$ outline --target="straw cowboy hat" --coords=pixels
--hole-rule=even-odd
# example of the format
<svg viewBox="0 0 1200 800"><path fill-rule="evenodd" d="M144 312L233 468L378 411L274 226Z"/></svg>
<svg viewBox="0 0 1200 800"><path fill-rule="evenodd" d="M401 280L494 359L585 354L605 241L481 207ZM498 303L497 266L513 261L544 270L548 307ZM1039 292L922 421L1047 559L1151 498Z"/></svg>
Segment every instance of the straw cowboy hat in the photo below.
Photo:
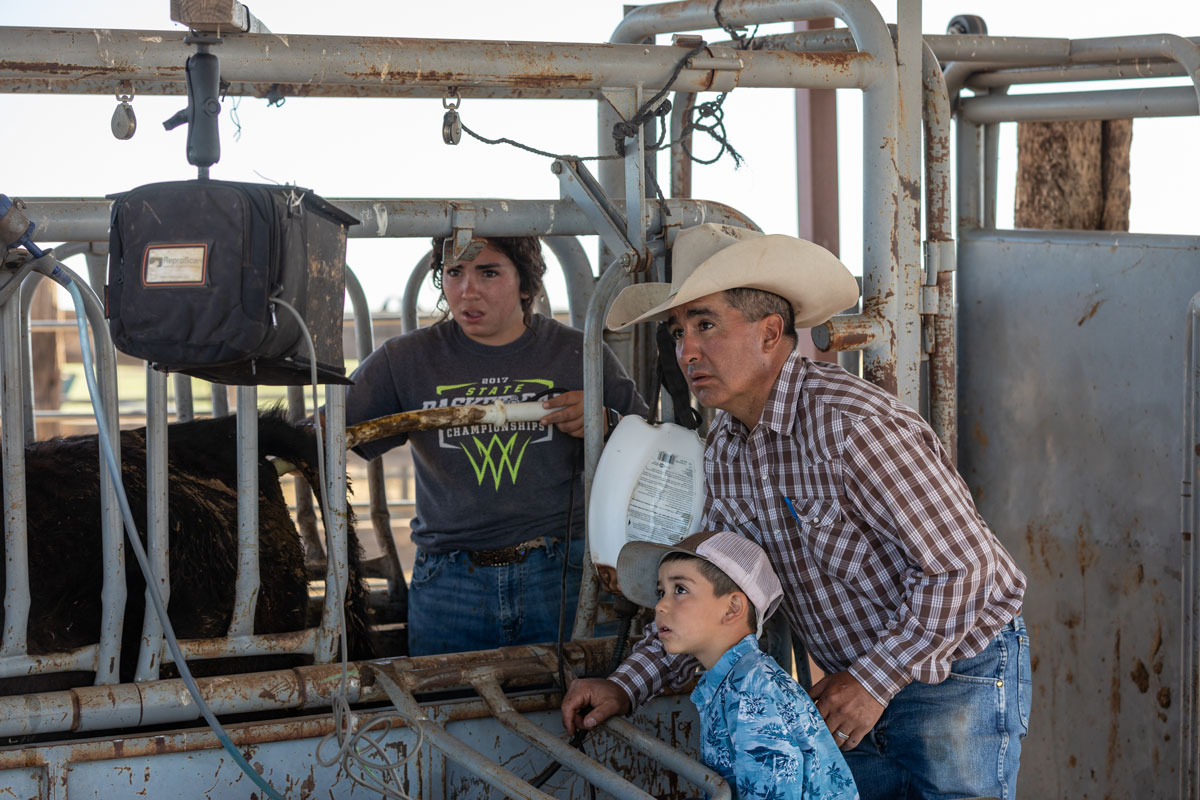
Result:
<svg viewBox="0 0 1200 800"><path fill-rule="evenodd" d="M733 288L754 288L778 294L790 302L794 310L796 327L803 328L821 324L837 313L853 305L858 297L858 287L854 277L836 256L817 244L786 235L769 235L729 225L708 223L685 229L676 237L672 258L673 281L669 284L652 282L628 286L613 301L606 322L608 329L618 330L642 321L665 319L670 309L708 295Z"/></svg>

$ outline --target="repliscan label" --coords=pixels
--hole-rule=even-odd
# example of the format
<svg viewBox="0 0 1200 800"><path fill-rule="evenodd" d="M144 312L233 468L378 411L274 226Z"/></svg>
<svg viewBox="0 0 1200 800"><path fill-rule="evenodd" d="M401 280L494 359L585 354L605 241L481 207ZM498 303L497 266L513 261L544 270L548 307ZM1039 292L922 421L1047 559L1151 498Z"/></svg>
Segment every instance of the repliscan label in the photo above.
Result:
<svg viewBox="0 0 1200 800"><path fill-rule="evenodd" d="M202 244L191 245L152 246L146 249L144 272L144 283L148 285L199 285L204 283L205 275L207 246Z"/></svg>
<svg viewBox="0 0 1200 800"><path fill-rule="evenodd" d="M673 546L689 533L692 522L693 487L696 475L696 465L689 459L661 451L643 467L627 511L627 540L642 540Z"/></svg>

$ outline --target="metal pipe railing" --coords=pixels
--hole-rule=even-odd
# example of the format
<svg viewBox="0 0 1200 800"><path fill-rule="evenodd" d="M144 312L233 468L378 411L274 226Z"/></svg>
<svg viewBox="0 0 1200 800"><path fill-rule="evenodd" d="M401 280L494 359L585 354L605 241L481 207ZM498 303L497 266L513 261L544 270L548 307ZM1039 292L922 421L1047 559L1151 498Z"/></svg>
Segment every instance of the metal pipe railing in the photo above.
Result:
<svg viewBox="0 0 1200 800"><path fill-rule="evenodd" d="M707 792L710 800L728 800L731 795L731 787L716 773L685 755L656 737L648 735L626 719L621 717L611 717L603 723L607 731L615 735L648 755L693 783L704 788Z"/></svg>
<svg viewBox="0 0 1200 800"><path fill-rule="evenodd" d="M1013 95L1007 94L991 94L960 100L960 108L964 119L975 124L993 124L1001 122L1049 121L1060 120L1118 119L1136 117L1164 117L1196 115L1198 106L1196 89L1189 87L1162 87L1160 88Z"/></svg>
<svg viewBox="0 0 1200 800"><path fill-rule="evenodd" d="M193 393L190 376L178 372L171 375L174 390L176 421L181 422L191 421L195 418Z"/></svg>
<svg viewBox="0 0 1200 800"><path fill-rule="evenodd" d="M316 663L327 663L333 661L340 650L340 637L344 624L344 605L348 593L349 569L345 418L346 386L327 383L325 387L325 423L323 427L325 455L325 526L328 544L324 599L320 625L313 655Z"/></svg>
<svg viewBox="0 0 1200 800"><path fill-rule="evenodd" d="M306 562L320 561L324 552L324 546L319 532L315 506L313 500L313 489L304 477L296 473L292 479L295 502L296 521L304 547ZM308 415L305 399L305 386L288 386L287 391L288 420L299 423L306 419Z"/></svg>
<svg viewBox="0 0 1200 800"><path fill-rule="evenodd" d="M11 648L0 657L0 678L34 673L85 670L95 670L97 683L114 683L118 678L119 654L126 594L123 557L124 548L123 531L112 478L102 458L98 458L101 497L103 582L101 596L99 644L66 653L28 656L26 645L26 621L21 624L18 637L16 625L10 626L6 608L6 635ZM104 422L113 438L118 465L120 460L117 418L116 357L100 302L77 274L48 255L33 262L34 273L49 277L58 282L73 281L79 286L94 343L95 366L107 416ZM26 510L24 441L5 446L3 465L6 493L9 487L20 489L6 505L5 530L6 542L19 524L22 541L27 523ZM4 387L20 395L22 368L20 359L9 358L9 347L16 348L23 337L15 333L4 337ZM15 549L7 549L6 590L23 594L27 606L29 594L27 552L21 557L18 579L14 581ZM5 404L1 412L4 419L20 418L22 402L18 399L12 410ZM15 294L8 303L17 326L22 328L18 300ZM11 431L20 438L24 437L24 426L3 426L3 437Z"/></svg>
<svg viewBox="0 0 1200 800"><path fill-rule="evenodd" d="M576 236L546 236L544 241L559 262L564 277L567 294L569 321L573 327L582 328L585 320L587 306L597 276L583 247Z"/></svg>
<svg viewBox="0 0 1200 800"><path fill-rule="evenodd" d="M921 65L924 59L921 32L921 0L899 0L895 41L899 92L896 154L898 186L897 196L898 216L892 221L891 228L896 274L890 283L897 288L896 302L888 316L893 322L894 340L891 350L894 366L896 386L894 392L900 400L915 409L921 409L921 367L924 355L921 311L923 276L922 269L921 210L923 86ZM872 284L864 264L864 285ZM869 363L864 363L864 372L870 380Z"/></svg>
<svg viewBox="0 0 1200 800"><path fill-rule="evenodd" d="M24 424L26 445L37 439L34 405L34 384L31 331L31 317L33 298L39 284L37 280L24 283L21 288L21 354L23 362L22 373L25 377L22 386ZM54 256L60 261L75 255L89 251L90 243L73 242L62 244L54 249ZM74 321L64 321L61 326L74 328Z"/></svg>
<svg viewBox="0 0 1200 800"><path fill-rule="evenodd" d="M1182 693L1181 727L1180 798L1192 800L1200 793L1200 752L1197 748L1196 736L1200 728L1200 670L1197 666L1200 616L1200 575L1194 537L1200 529L1200 504L1196 503L1197 476L1200 465L1200 418L1200 326L1196 323L1200 314L1200 292L1192 297L1187 310L1183 388L1181 498L1181 610L1182 616L1181 633Z"/></svg>
<svg viewBox="0 0 1200 800"><path fill-rule="evenodd" d="M957 403L953 273L956 264L951 221L951 171L950 132L951 110L943 73L931 48L924 46L922 66L923 92L923 113L925 144L924 202L927 267L924 284L936 286L936 308L924 308L925 319L932 319L932 347L929 364L929 413L931 426L954 464L957 450Z"/></svg>
<svg viewBox="0 0 1200 800"><path fill-rule="evenodd" d="M730 26L830 17L845 21L861 54L871 59L870 76L856 88L864 89L864 209L868 209L863 222L864 253L879 261L864 264L863 310L859 324L871 328L864 354L864 375L915 407L919 392L917 367L911 365L898 373L897 352L907 353L906 362L919 358L919 333L914 324L916 305L916 283L905 279L901 252L893 246L892 236L900 218L900 167L898 157L899 78L891 34L875 7L864 0L789 0L783 3L766 0L743 0L722 5L722 17ZM639 42L660 33L717 28L711 6L685 2L673 2L639 7L626 16L609 39L614 42ZM602 154L612 153L610 131L618 117L608 104L600 102L598 132ZM620 173L602 161L599 174L601 184L609 196L621 196ZM895 329L902 308L906 308L907 326ZM796 80L788 88L812 84ZM771 40L774 45L787 40L783 37Z"/></svg>
<svg viewBox="0 0 1200 800"><path fill-rule="evenodd" d="M404 576L392 531L385 486L384 466L381 457L367 462L367 477L371 524L385 562L385 575L394 594L400 591L398 584L403 584ZM371 316L365 292L355 273L347 267L346 272L346 294L350 301L354 320L356 355L360 364L374 349L374 336ZM312 505L310 493L306 488L303 493L310 509Z"/></svg>
<svg viewBox="0 0 1200 800"><path fill-rule="evenodd" d="M960 240L964 231L983 227L982 179L983 173L983 148L982 125L958 117L955 128L957 163L955 195L956 199L956 227Z"/></svg>
<svg viewBox="0 0 1200 800"><path fill-rule="evenodd" d="M484 669L471 678L471 684L488 705L494 718L507 728L586 780L598 789L606 792L615 797L632 800L653 800L653 796L645 792L606 767L573 748L569 743L551 734L543 728L531 722L511 705L493 671Z"/></svg>
<svg viewBox="0 0 1200 800"><path fill-rule="evenodd" d="M1106 64L1089 64L995 69L973 73L965 79L965 87L972 89L987 89L995 87L1047 83L1075 83L1079 82L1177 77L1185 74L1183 67L1167 59L1136 59L1128 63Z"/></svg>
<svg viewBox="0 0 1200 800"><path fill-rule="evenodd" d="M408 688L397 683L392 676L384 672L376 671L376 680L382 685L388 696L409 727L417 731L425 740L451 760L465 767L477 776L509 797L537 800L555 800L552 796L535 788L521 778L455 737L440 724L430 718L427 711L418 704Z"/></svg>
<svg viewBox="0 0 1200 800"><path fill-rule="evenodd" d="M603 444L603 412L604 390L603 361L603 317L613 297L627 278L627 272L619 259L612 262L604 271L597 282L588 306L584 327L583 350L584 430L584 508L589 508L591 487ZM590 548L585 546L579 599L571 639L578 639L590 636L595 623L599 582L590 554Z"/></svg>
<svg viewBox="0 0 1200 800"><path fill-rule="evenodd" d="M259 555L259 472L257 386L238 386L236 424L238 445L237 482L238 513L237 562L233 611L228 631L230 636L244 636L254 633L255 614L260 586Z"/></svg>
<svg viewBox="0 0 1200 800"><path fill-rule="evenodd" d="M431 250L420 259L409 274L401 300L401 333L407 333L415 330L419 327L418 310L418 301L419 293L430 272L433 254Z"/></svg>
<svg viewBox="0 0 1200 800"><path fill-rule="evenodd" d="M642 86L651 91L661 88L682 55L677 47L584 43L508 42L289 34L287 47L281 47L276 35L236 35L222 38L220 57L222 79L230 83L229 93L263 97L274 84L282 93L312 96L442 96L451 86L466 98L476 89L492 90L489 96L598 97L601 89ZM181 30L161 31L11 27L0 29L0 92L37 92L112 95L112 87L124 80L136 81L139 95L186 93L182 65L194 51ZM821 57L762 51L740 54L739 85L786 88L793 86L802 63L805 77L830 88L849 88L862 81L869 58L826 60ZM713 81L713 70L701 64L682 70L675 87L685 91L706 91ZM37 80L26 67L38 63L40 72L54 74L54 81Z"/></svg>
<svg viewBox="0 0 1200 800"><path fill-rule="evenodd" d="M474 235L479 237L500 236L572 236L595 235L597 231L578 204L568 200L430 199L330 199L332 203L361 221L347 230L350 238L415 238L452 235L454 209L469 206L475 213ZM24 198L26 216L37 224L35 239L40 242L89 241L98 236L107 236L110 216L110 201L100 198ZM671 223L686 227L712 222L750 227L754 224L734 208L712 200L667 200ZM657 233L663 225L660 207L655 203L648 207L650 233ZM624 200L612 200L614 207L623 213Z"/></svg>
<svg viewBox="0 0 1200 800"><path fill-rule="evenodd" d="M151 599L152 586L156 586L165 607L169 608L170 589L168 508L169 498L167 399L168 375L146 365L147 400L146 449L146 546L149 563L154 575L153 583L147 576L145 610L135 680L144 681L157 679L164 649L163 626Z"/></svg>
<svg viewBox="0 0 1200 800"><path fill-rule="evenodd" d="M0 737L107 730L140 725L181 723L198 719L200 715L181 679L173 679L111 686L81 687L70 690L0 697ZM527 645L488 651L377 661L368 666L352 661L347 668L347 702L383 702L388 696L366 671L402 670L411 692L430 692L469 687L465 674L484 665L493 665L498 677L514 688L553 682L553 647ZM341 677L340 664L301 666L293 669L196 679L202 693L217 715L328 708ZM594 674L605 668L611 659L612 639L564 643L564 656L570 671Z"/></svg>
<svg viewBox="0 0 1200 800"><path fill-rule="evenodd" d="M36 415L34 397L34 372L32 352L31 321L33 299L39 282L35 280L22 283L20 294L20 315L21 323L19 352L22 360L21 372L22 376L21 387L24 440L27 445L37 440Z"/></svg>
<svg viewBox="0 0 1200 800"><path fill-rule="evenodd" d="M0 383L0 418L15 423L0 425L0 447L4 468L3 492L4 510L5 582L4 593L4 627L0 643L0 658L20 657L27 653L27 631L30 608L30 591L29 587L24 446L22 378L20 292L12 292L0 308L0 365L5 379ZM17 280L16 275L10 275L9 280Z"/></svg>
<svg viewBox="0 0 1200 800"><path fill-rule="evenodd" d="M313 628L302 630L268 634L251 634L213 638L180 640L178 644L186 660L196 660L235 657L247 657L277 655L293 653L310 654L315 651L318 630ZM173 657L169 650L163 649L160 656L163 661L174 661Z"/></svg>

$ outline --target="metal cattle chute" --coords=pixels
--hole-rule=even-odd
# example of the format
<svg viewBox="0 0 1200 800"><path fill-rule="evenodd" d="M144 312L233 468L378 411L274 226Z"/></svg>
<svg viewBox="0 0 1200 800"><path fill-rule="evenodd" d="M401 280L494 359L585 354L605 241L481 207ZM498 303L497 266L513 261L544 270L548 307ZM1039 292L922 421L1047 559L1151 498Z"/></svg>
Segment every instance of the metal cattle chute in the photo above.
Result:
<svg viewBox="0 0 1200 800"><path fill-rule="evenodd" d="M357 198L332 201L359 220L350 237L448 237L460 247L476 236L543 235L566 271L571 321L585 330L585 487L589 487L603 444L600 400L602 323L609 302L628 281L665 279L665 255L679 229L710 221L755 227L730 204L692 199L683 117L698 93L761 88L853 89L863 92L863 310L838 316L812 334L823 350L862 351L862 375L924 411L971 486L982 513L1031 579L1025 611L1037 656L1034 723L1022 757L1021 796L1200 797L1197 776L1197 586L1193 548L1197 383L1192 355L1186 362L1184 415L1178 406L1182 346L1140 355L1128 386L1083 384L1128 344L1127 321L1137 316L1143 340L1191 342L1199 238L996 230L997 125L1004 121L1197 114L1200 44L1169 34L1090 40L921 34L919 0L900 0L894 29L864 0L727 1L719 8L728 27L835 16L846 28L763 36L749 50L727 40L709 2L664 3L631 10L605 44L496 42L290 35L285 48L238 4L217 48L227 95L418 98L565 98L597 101L601 160L595 170L568 156L550 162L562 196L546 200ZM107 561L101 642L92 648L49 656L29 656L24 638L30 579L19 557L25 540L22 447L36 436L28 364L29 294L24 287L1 306L4 379L0 399L5 487L6 599L0 677L82 670L96 672L95 687L0 698L0 734L45 739L0 751L0 779L22 797L165 792L200 784L221 795L242 779L205 730L138 731L138 727L192 722L199 715L176 680L158 680L162 634L147 616L137 684L116 683L124 600L119 521L110 502L104 516ZM628 723L611 723L585 761L559 741L554 647L348 664L348 703L392 706L404 719L382 746L413 753L397 774L414 798L497 790L516 797L583 797L585 779L612 796L721 794L722 785L679 751L696 753L696 715L684 695L659 698ZM231 737L268 781L296 795L369 796L342 772L313 765L319 739L335 728L328 711L341 670L334 662L341 597L327 592L319 628L270 637L253 632L257 546L254 502L239 505L240 544L235 621L225 638L181 643L189 659L291 652L311 654L312 667L201 680L216 713L261 715L231 728ZM181 66L194 50L181 31L0 28L0 92L109 95L128 82L141 94L184 94ZM24 197L38 240L89 255L89 268L102 271L110 204L102 198L63 199ZM344 388L329 385L325 394L331 520L330 585L346 585ZM656 199L646 126L625 126L620 158L611 132L667 86L675 67L669 197ZM589 639L596 620L598 583L588 562L575 630L562 655L571 671L603 673L611 656L606 641ZM1024 95L1006 89L1026 84L1184 75L1194 86ZM117 428L115 357L97 296L86 296L103 388ZM639 331L610 342L639 379L653 372L651 344ZM1082 322L1063 316L1085 282L1122 296ZM365 295L352 274L347 281L361 358L374 347ZM147 417L152 439L167 423L166 376L149 370ZM656 35L714 30L718 40L680 64L692 43L656 44ZM159 500L147 533L152 556L164 547L166 511ZM150 495L165 498L165 445L148 467ZM413 327L423 263L415 269L403 302L406 327ZM594 271L576 238L600 236L604 262ZM566 768L540 789L527 780L552 757ZM240 387L236 410L248 418L258 409L254 387ZM243 464L256 463L255 433L241 429ZM370 478L373 508L383 504L382 475ZM1181 501L1174 488L1183 463L1182 537L1176 537ZM1111 476L1098 476L1095 464L1119 460ZM1092 443L1113 440L1120 459ZM104 739L72 740L68 734L101 733ZM250 480L238 492L253 499L258 487ZM1029 353L1045 360L1031 375Z"/></svg>

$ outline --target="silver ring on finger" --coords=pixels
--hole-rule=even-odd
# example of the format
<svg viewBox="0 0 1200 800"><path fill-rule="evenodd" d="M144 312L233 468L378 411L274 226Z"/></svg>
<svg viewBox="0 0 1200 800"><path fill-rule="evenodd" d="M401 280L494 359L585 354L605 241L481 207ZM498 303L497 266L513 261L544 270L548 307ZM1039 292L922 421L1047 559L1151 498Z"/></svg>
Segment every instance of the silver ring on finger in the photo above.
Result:
<svg viewBox="0 0 1200 800"><path fill-rule="evenodd" d="M837 736L840 740L844 741L850 739L849 735L840 731L835 731L834 734L836 738Z"/></svg>

